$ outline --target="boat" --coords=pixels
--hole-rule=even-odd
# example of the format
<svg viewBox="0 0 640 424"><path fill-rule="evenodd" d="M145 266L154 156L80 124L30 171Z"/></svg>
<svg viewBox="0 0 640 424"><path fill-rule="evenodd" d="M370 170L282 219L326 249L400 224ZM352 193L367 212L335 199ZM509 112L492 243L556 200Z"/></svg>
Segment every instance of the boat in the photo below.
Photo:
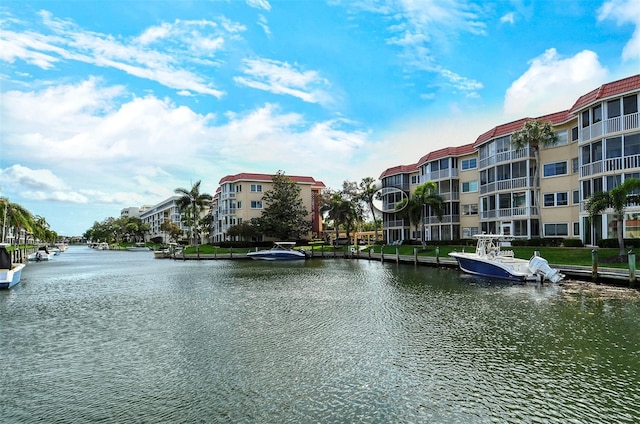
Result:
<svg viewBox="0 0 640 424"><path fill-rule="evenodd" d="M141 242L137 242L134 246L126 247L125 249L128 251L147 251L152 250L148 247L147 247L145 243Z"/></svg>
<svg viewBox="0 0 640 424"><path fill-rule="evenodd" d="M483 234L473 236L478 240L475 253L461 252L452 252L448 255L456 259L459 267L463 272L486 277L522 282L547 280L553 283L559 283L564 277L559 271L550 267L547 261L536 253L530 260L515 258L512 250L503 250L501 246L508 238L503 235Z"/></svg>
<svg viewBox="0 0 640 424"><path fill-rule="evenodd" d="M255 260L290 260L307 259L305 252L294 248L296 242L274 242L273 248L266 250L260 250L247 253L247 256Z"/></svg>
<svg viewBox="0 0 640 424"><path fill-rule="evenodd" d="M12 287L19 283L21 278L21 273L26 264L20 263L13 263L10 254L6 248L9 244L2 243L0 246L0 289L7 289Z"/></svg>
<svg viewBox="0 0 640 424"><path fill-rule="evenodd" d="M54 255L54 252L50 251L49 250L46 246L40 246L37 251L29 255L28 255L27 259L30 261L48 261L52 259Z"/></svg>
<svg viewBox="0 0 640 424"><path fill-rule="evenodd" d="M169 244L158 249L153 251L154 255L154 258L159 259L173 258L177 254L182 253L182 247L175 243L169 243Z"/></svg>

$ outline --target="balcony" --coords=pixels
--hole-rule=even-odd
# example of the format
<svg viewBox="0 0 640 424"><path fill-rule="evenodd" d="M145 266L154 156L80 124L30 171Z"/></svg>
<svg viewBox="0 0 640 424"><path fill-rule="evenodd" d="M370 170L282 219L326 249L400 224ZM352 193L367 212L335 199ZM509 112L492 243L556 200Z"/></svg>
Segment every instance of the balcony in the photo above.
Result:
<svg viewBox="0 0 640 424"><path fill-rule="evenodd" d="M533 207L513 207L511 208L503 208L495 210L481 211L480 214L480 220L488 220L510 218L517 218L530 217L537 216L537 208Z"/></svg>
<svg viewBox="0 0 640 424"><path fill-rule="evenodd" d="M640 128L640 113L636 112L636 113L610 118L593 124L580 130L579 143L582 143L602 136L608 134L616 133Z"/></svg>
<svg viewBox="0 0 640 424"><path fill-rule="evenodd" d="M459 170L456 168L449 168L424 174L424 180L427 181L432 180L430 181L435 181L443 179L454 178L459 178Z"/></svg>
<svg viewBox="0 0 640 424"><path fill-rule="evenodd" d="M236 198L236 193L234 192L223 192L221 195L221 200L227 199Z"/></svg>
<svg viewBox="0 0 640 424"><path fill-rule="evenodd" d="M640 166L640 155L629 156L612 158L587 164L580 167L580 178L588 177L594 175L611 172L630 170L637 170Z"/></svg>
<svg viewBox="0 0 640 424"><path fill-rule="evenodd" d="M534 187L534 177L521 177L519 178L515 178L511 180L503 180L497 181L480 186L480 194L485 194L487 193L505 190L523 189L524 188Z"/></svg>
<svg viewBox="0 0 640 424"><path fill-rule="evenodd" d="M440 220L435 216L431 216L425 217L425 224L428 225L440 224L455 223L459 223L460 221L460 216L461 215L458 214L454 215L443 215L442 219Z"/></svg>
<svg viewBox="0 0 640 424"><path fill-rule="evenodd" d="M500 152L487 158L481 159L479 163L478 169L481 169L489 167L498 163L509 162L525 158L533 157L528 147L522 149L516 150L512 150Z"/></svg>

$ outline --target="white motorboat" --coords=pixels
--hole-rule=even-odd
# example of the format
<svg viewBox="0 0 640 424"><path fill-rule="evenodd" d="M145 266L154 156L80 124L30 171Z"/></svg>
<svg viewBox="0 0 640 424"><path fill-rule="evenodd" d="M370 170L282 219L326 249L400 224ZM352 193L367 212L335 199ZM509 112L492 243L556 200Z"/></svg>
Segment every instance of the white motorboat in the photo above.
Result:
<svg viewBox="0 0 640 424"><path fill-rule="evenodd" d="M306 259L307 256L305 252L294 248L296 242L274 242L274 246L270 249L266 250L260 250L247 253L247 256L255 260L289 260Z"/></svg>
<svg viewBox="0 0 640 424"><path fill-rule="evenodd" d="M0 246L0 289L7 289L12 287L19 283L21 278L21 273L26 264L20 263L13 263L10 254L6 248L9 244L2 243Z"/></svg>
<svg viewBox="0 0 640 424"><path fill-rule="evenodd" d="M538 281L545 279L555 283L560 281L565 277L559 271L550 267L545 259L535 254L530 260L515 258L512 250L503 250L500 245L507 239L502 235L483 234L473 236L478 239L475 253L461 252L452 252L448 254L457 260L460 269L466 273L489 277L523 282L528 281Z"/></svg>
<svg viewBox="0 0 640 424"><path fill-rule="evenodd" d="M55 253L49 250L46 246L41 246L43 247L39 247L37 251L29 255L28 255L27 259L30 261L48 261L52 259L54 257Z"/></svg>

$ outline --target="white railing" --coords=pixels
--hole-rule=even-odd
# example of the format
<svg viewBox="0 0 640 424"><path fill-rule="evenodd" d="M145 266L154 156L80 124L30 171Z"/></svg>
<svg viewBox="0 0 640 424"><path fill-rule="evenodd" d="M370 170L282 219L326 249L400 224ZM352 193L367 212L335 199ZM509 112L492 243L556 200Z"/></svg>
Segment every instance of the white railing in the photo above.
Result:
<svg viewBox="0 0 640 424"><path fill-rule="evenodd" d="M579 144L585 142L603 135L640 128L640 113L636 112L631 114L611 118L595 123L580 130Z"/></svg>
<svg viewBox="0 0 640 424"><path fill-rule="evenodd" d="M479 163L478 169L482 169L488 167L497 163L505 162L509 162L518 159L526 158L531 156L528 146L524 148L517 150L511 150L498 153L487 158L481 159Z"/></svg>
<svg viewBox="0 0 640 424"><path fill-rule="evenodd" d="M634 156L617 157L591 163L581 166L580 171L580 177L586 177L606 172L611 172L636 169L640 168L640 155L632 155Z"/></svg>
<svg viewBox="0 0 640 424"><path fill-rule="evenodd" d="M459 177L459 170L456 168L449 168L447 169L430 172L424 175L425 180L429 180L434 181L447 178Z"/></svg>
<svg viewBox="0 0 640 424"><path fill-rule="evenodd" d="M521 188L529 187L533 187L533 177L528 178L526 177L522 177L509 180L503 180L483 185L480 186L480 193L485 194L491 192L499 191L504 190L511 190Z"/></svg>
<svg viewBox="0 0 640 424"><path fill-rule="evenodd" d="M493 219L497 217L501 218L518 217L531 217L537 215L537 208L533 207L513 207L511 208L503 208L495 210L481 211L480 214L480 220L486 220Z"/></svg>

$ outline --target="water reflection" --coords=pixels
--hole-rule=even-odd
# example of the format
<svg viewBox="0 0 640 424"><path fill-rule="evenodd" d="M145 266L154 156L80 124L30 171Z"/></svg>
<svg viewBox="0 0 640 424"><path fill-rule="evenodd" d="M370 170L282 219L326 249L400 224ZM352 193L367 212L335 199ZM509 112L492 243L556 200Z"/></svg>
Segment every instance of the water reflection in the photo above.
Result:
<svg viewBox="0 0 640 424"><path fill-rule="evenodd" d="M164 261L134 252L102 252L76 247L45 266L29 266L17 291L0 292L0 330L4 355L16 359L0 372L0 398L11 401L2 422L64 421L145 422L552 422L631 422L640 419L636 407L640 394L640 378L636 360L640 351L640 309L637 301L620 299L597 300L587 296L567 298L559 286L516 285L474 282L454 271L365 261L331 259L282 264L247 261Z"/></svg>

